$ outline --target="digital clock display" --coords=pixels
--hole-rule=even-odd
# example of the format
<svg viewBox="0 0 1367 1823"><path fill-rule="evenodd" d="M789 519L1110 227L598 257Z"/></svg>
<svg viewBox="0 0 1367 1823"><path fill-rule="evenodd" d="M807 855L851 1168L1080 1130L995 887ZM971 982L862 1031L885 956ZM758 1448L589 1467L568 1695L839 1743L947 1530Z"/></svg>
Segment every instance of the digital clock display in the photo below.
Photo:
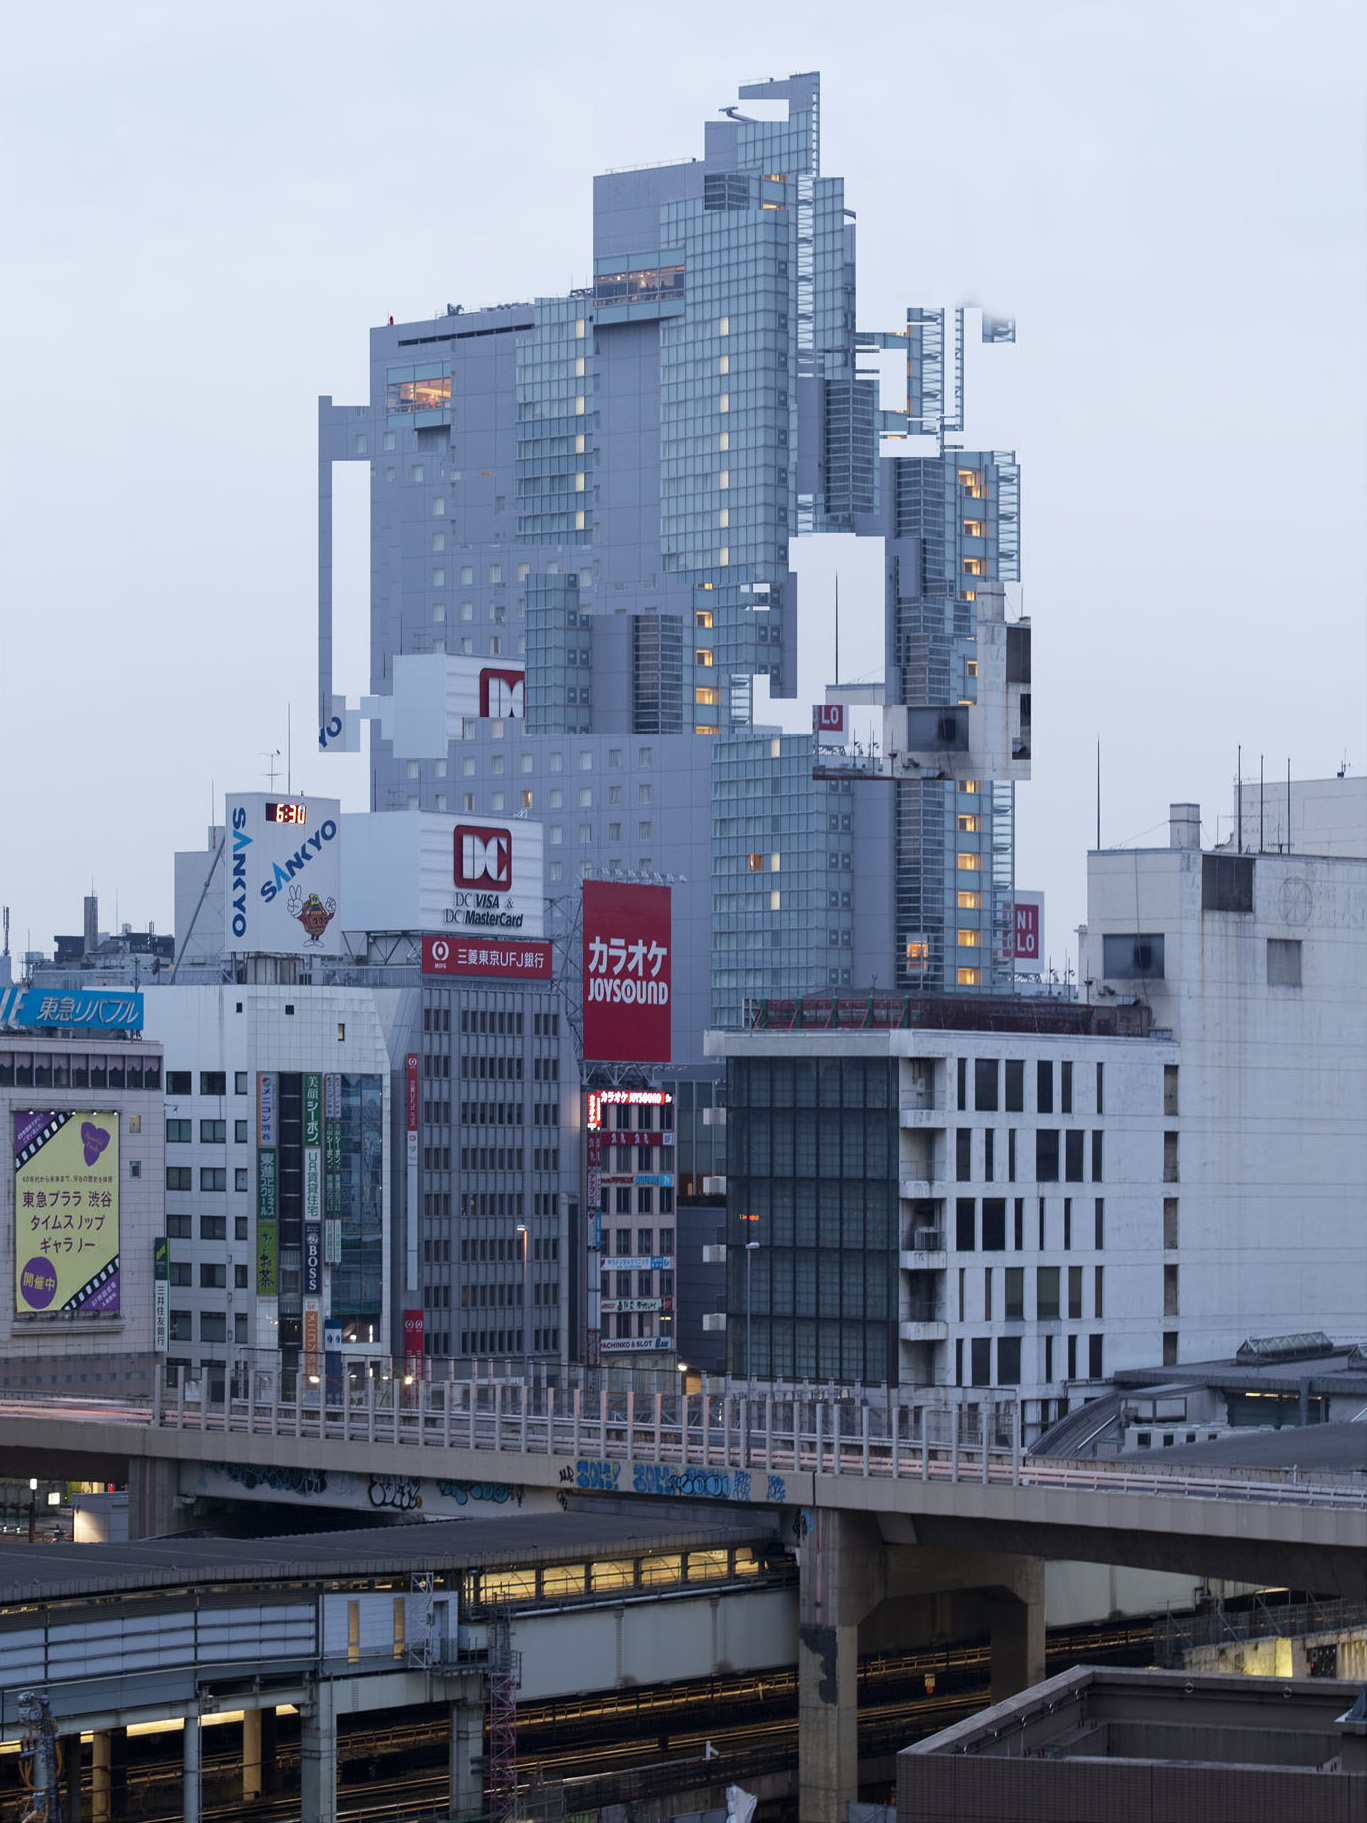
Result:
<svg viewBox="0 0 1367 1823"><path fill-rule="evenodd" d="M266 821L282 824L304 825L307 818L307 809L303 803L285 802L266 802Z"/></svg>

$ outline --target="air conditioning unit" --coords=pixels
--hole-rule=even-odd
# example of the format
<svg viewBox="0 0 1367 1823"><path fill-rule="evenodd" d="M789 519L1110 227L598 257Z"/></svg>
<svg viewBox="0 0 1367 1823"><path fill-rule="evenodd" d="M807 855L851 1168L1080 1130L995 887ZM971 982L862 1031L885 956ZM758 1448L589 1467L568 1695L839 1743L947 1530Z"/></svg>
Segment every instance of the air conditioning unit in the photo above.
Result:
<svg viewBox="0 0 1367 1823"><path fill-rule="evenodd" d="M715 1313L704 1313L702 1320L702 1327L705 1332L725 1331L727 1324L727 1317L725 1311Z"/></svg>

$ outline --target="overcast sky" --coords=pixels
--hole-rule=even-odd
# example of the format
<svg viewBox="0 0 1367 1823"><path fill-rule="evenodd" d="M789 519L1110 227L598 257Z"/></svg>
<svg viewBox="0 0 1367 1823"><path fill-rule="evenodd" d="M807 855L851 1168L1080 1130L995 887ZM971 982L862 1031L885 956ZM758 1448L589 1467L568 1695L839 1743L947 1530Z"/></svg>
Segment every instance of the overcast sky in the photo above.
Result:
<svg viewBox="0 0 1367 1823"><path fill-rule="evenodd" d="M1034 781L1019 791L1018 882L1047 891L1047 948L1060 966L1084 911L1085 851L1094 839L1094 744L1102 740L1104 842L1165 842L1169 799L1200 799L1208 843L1226 829L1238 743L1247 769L1316 777L1366 765L1364 125L1367 13L1360 5L678 3L582 4L66 4L5 0L2 52L3 720L0 874L16 952L80 927L81 894L98 888L103 922L172 927L172 850L199 845L224 789L260 789L293 707L295 787L344 790L363 809L361 775L315 754L316 398L363 399L370 324L562 290L591 276L591 178L598 169L701 154L702 126L745 80L817 67L823 75L823 161L859 217L860 326L898 328L907 305L976 300L1019 318L1018 346L971 351L968 440L1020 452L1024 602L1034 624ZM827 577L841 568L842 671L863 668L881 611L875 552L804 550L804 689L828 675ZM354 530L346 553L354 634L361 572Z"/></svg>

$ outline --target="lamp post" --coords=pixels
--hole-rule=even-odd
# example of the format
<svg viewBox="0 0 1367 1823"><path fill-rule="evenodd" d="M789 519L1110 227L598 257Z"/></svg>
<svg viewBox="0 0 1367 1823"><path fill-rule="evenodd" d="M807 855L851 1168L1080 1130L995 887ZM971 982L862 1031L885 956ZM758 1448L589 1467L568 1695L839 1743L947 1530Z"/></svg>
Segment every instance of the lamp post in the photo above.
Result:
<svg viewBox="0 0 1367 1823"><path fill-rule="evenodd" d="M527 1296L528 1286L528 1231L525 1224L518 1223L515 1231L519 1235L523 1269L522 1280L523 1297L522 1308L522 1342L524 1387L530 1376L530 1360L528 1342L529 1333L528 1326Z"/></svg>
<svg viewBox="0 0 1367 1823"><path fill-rule="evenodd" d="M746 1378L748 1383L751 1377L751 1275L752 1255L760 1246L759 1241L750 1241L745 1244L746 1266L746 1332L745 1355Z"/></svg>

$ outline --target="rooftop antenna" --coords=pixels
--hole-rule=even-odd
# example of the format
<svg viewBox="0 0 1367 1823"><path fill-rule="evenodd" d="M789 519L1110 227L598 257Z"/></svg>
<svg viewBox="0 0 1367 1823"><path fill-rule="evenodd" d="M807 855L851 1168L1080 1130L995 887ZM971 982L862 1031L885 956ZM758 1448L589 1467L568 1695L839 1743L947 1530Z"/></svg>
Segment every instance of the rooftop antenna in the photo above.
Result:
<svg viewBox="0 0 1367 1823"><path fill-rule="evenodd" d="M1288 755L1287 766L1287 817L1286 852L1290 854L1292 845L1291 829L1292 809L1292 784L1291 759Z"/></svg>
<svg viewBox="0 0 1367 1823"><path fill-rule="evenodd" d="M1243 827L1242 812L1241 743L1237 748L1236 771L1236 795L1237 841L1236 852L1242 854L1243 850L1242 839L1242 831Z"/></svg>
<svg viewBox="0 0 1367 1823"><path fill-rule="evenodd" d="M267 775L269 787L273 790L278 773L278 769L273 762L280 756L280 750L261 750L262 754L268 760Z"/></svg>
<svg viewBox="0 0 1367 1823"><path fill-rule="evenodd" d="M1101 847L1101 753L1099 737L1096 743L1096 847L1099 853Z"/></svg>
<svg viewBox="0 0 1367 1823"><path fill-rule="evenodd" d="M3 922L3 955L8 956L10 952L10 909L7 905L2 908Z"/></svg>
<svg viewBox="0 0 1367 1823"><path fill-rule="evenodd" d="M834 682L839 688L840 678L839 641L839 577L836 571L834 586L835 636L834 668L835 672Z"/></svg>
<svg viewBox="0 0 1367 1823"><path fill-rule="evenodd" d="M292 796L292 706L287 702L287 796Z"/></svg>

